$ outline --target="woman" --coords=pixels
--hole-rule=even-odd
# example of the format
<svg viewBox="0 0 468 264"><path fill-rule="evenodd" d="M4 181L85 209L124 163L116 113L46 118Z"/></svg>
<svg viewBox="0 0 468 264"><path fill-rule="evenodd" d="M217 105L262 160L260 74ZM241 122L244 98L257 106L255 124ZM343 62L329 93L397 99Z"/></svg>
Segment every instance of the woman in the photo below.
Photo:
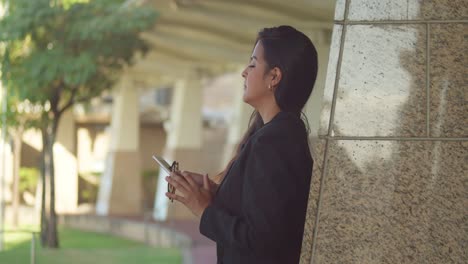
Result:
<svg viewBox="0 0 468 264"><path fill-rule="evenodd" d="M166 193L168 197L182 203L200 218L200 232L217 243L217 251L218 263L299 263L300 254L313 161L308 146L308 133L305 125L301 118L301 112L312 91L317 73L317 53L310 39L302 33L289 26L282 26L271 28L266 28L259 32L250 62L241 75L245 79L243 100L255 108L249 127L227 169L221 174L222 180L219 186L205 175L190 172L174 173L165 179L180 191L181 195Z"/></svg>

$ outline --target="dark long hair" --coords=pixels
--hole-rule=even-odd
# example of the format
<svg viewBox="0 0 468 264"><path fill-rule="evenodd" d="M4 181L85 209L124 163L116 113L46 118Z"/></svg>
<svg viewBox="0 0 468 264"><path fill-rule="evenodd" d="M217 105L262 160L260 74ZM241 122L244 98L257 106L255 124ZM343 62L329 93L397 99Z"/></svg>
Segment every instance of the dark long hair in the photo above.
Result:
<svg viewBox="0 0 468 264"><path fill-rule="evenodd" d="M305 124L308 134L310 129L306 118L302 111L313 89L317 75L318 67L317 52L312 42L306 35L292 27L283 25L278 27L265 28L259 32L254 46L259 42L263 44L265 62L267 63L266 73L277 66L282 72L282 77L274 92L275 99L281 111L292 113L299 118L303 115ZM260 115L256 110L251 115L248 128L237 147L233 158L222 172L216 177L222 180L233 162L237 159L242 145L246 143L251 136L264 125Z"/></svg>

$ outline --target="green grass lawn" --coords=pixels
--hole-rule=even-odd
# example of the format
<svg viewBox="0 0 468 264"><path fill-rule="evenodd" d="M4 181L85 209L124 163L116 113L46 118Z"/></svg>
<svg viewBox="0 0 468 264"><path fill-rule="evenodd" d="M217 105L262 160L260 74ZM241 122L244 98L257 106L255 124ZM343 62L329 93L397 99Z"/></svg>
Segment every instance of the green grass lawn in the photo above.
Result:
<svg viewBox="0 0 468 264"><path fill-rule="evenodd" d="M182 263L182 257L179 249L171 249L153 248L140 243L127 240L108 235L80 231L69 229L59 228L60 246L59 250L43 249L40 245L36 244L36 263L39 264L122 264L169 264ZM0 253L0 264L30 264L30 256L31 234L23 233L7 233L5 236L5 250ZM37 229L31 228L23 228L22 230L30 230L37 231Z"/></svg>

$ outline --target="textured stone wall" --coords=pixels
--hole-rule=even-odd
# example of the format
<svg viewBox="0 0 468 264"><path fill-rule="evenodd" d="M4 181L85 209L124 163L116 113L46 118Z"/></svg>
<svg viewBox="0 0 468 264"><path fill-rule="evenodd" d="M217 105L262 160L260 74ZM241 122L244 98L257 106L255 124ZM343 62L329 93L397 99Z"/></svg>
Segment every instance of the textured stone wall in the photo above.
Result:
<svg viewBox="0 0 468 264"><path fill-rule="evenodd" d="M338 0L335 15L335 22L330 53L318 143L313 146L315 161L302 253L301 263L465 263L467 259L468 235L468 188L467 161L468 138L467 105L468 3L463 0Z"/></svg>

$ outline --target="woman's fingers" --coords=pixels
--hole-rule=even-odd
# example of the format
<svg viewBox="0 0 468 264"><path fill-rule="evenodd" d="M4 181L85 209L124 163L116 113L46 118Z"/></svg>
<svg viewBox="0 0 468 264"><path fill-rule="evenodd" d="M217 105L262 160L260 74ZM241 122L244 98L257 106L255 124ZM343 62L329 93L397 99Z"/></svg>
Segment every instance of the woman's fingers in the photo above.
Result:
<svg viewBox="0 0 468 264"><path fill-rule="evenodd" d="M199 186L192 177L192 175L191 174L186 172L182 172L182 174L186 180L190 185L193 188L198 188Z"/></svg>
<svg viewBox="0 0 468 264"><path fill-rule="evenodd" d="M181 176L174 173L171 173L171 176L167 177L166 176L166 180L184 195L186 195L190 189L190 185L188 183L185 179L185 178Z"/></svg>
<svg viewBox="0 0 468 264"><path fill-rule="evenodd" d="M212 201L212 193L208 190L209 183L210 185L208 175L198 177L199 175L188 172L173 172L170 176L165 179L178 190L179 190L181 195L179 195L170 192L166 192L166 195L169 199L179 201L197 216L201 216L201 215L206 208ZM197 184L196 178L200 178L202 185Z"/></svg>
<svg viewBox="0 0 468 264"><path fill-rule="evenodd" d="M191 175L191 176L195 178L196 177L202 177L203 175L201 174L189 171L182 171L182 173L186 173Z"/></svg>
<svg viewBox="0 0 468 264"><path fill-rule="evenodd" d="M203 181L203 187L206 189L204 190L210 191L210 187L208 175L207 173L205 176L204 174Z"/></svg>
<svg viewBox="0 0 468 264"><path fill-rule="evenodd" d="M173 193L166 192L166 196L169 198L176 200L184 204L185 205L186 205L187 201L184 197L176 194L171 194Z"/></svg>
<svg viewBox="0 0 468 264"><path fill-rule="evenodd" d="M192 179L199 187L203 185L203 175L196 173L188 171L182 171L182 175L190 175Z"/></svg>

